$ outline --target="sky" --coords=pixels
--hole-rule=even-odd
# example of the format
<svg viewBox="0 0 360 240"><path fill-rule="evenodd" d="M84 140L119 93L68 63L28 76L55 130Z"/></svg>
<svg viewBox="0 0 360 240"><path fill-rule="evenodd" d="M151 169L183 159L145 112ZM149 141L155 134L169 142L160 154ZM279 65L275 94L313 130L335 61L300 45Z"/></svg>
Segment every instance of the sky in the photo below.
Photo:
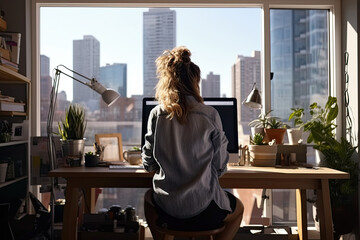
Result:
<svg viewBox="0 0 360 240"><path fill-rule="evenodd" d="M83 39L83 35L93 35L100 43L100 66L116 63L127 63L127 96L129 97L133 94L142 94L143 82L142 84L143 44L142 34L143 12L148 11L148 8L115 8L41 7L40 14L40 53L50 58L50 75L53 76L53 70L57 65L62 64L72 69L73 40ZM192 51L192 61L200 67L203 79L211 72L220 75L221 87L221 93L231 97L231 67L235 62L238 55L251 56L254 50L261 50L261 8L170 8L176 11L177 46L186 46ZM68 100L72 100L72 79L65 80L63 75L60 81L59 91L66 90Z"/></svg>

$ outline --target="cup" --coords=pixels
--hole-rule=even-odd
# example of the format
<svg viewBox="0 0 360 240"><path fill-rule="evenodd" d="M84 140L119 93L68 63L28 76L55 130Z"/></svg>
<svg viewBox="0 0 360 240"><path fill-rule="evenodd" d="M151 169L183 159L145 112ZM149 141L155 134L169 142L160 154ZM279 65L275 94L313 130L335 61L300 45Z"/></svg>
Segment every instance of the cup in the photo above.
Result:
<svg viewBox="0 0 360 240"><path fill-rule="evenodd" d="M0 183L1 183L5 182L7 171L7 169L8 163L0 163Z"/></svg>
<svg viewBox="0 0 360 240"><path fill-rule="evenodd" d="M138 165L142 164L142 162L141 151L124 151L123 154L124 159L132 165Z"/></svg>

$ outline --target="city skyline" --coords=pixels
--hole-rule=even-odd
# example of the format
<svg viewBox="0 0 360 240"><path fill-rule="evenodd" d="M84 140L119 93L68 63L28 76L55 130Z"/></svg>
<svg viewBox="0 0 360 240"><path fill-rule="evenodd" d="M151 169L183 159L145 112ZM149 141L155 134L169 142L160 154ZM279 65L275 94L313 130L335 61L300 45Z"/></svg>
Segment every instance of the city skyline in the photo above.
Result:
<svg viewBox="0 0 360 240"><path fill-rule="evenodd" d="M41 32L40 30L41 43L40 52L50 58L50 74L57 65L62 64L71 68L72 64L72 41L76 39L82 39L84 35L92 35L99 40L101 49L100 66L106 66L106 64L121 63L128 64L128 89L127 96L143 94L142 65L143 60L142 35L142 14L149 8L79 8L43 7L40 12ZM261 8L223 8L219 9L211 8L170 8L175 10L177 15L177 45L187 46L193 53L192 59L201 69L203 79L210 72L221 76L221 95L225 94L230 97L231 91L231 67L238 54L249 55L253 51L261 48L261 39L260 35L261 29ZM60 84L59 90L65 90L71 101L72 90L65 86L70 81L62 80ZM101 23L96 19L100 19L102 15L106 15ZM133 22L129 27L127 22ZM226 35L231 37L222 39Z"/></svg>

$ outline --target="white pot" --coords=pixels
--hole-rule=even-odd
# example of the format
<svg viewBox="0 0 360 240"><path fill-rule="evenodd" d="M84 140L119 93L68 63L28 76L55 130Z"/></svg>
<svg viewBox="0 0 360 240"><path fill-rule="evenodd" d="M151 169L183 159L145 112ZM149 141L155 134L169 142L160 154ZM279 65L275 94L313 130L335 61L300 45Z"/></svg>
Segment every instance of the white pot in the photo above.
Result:
<svg viewBox="0 0 360 240"><path fill-rule="evenodd" d="M302 143L303 139L302 135L303 133L303 129L301 128L289 128L291 129L287 129L287 133L290 145L296 145Z"/></svg>
<svg viewBox="0 0 360 240"><path fill-rule="evenodd" d="M265 167L270 166L275 166L276 161L277 147L276 145L271 146L269 145L249 145L250 161L252 166L261 166Z"/></svg>
<svg viewBox="0 0 360 240"><path fill-rule="evenodd" d="M251 134L253 138L256 133L260 133L262 136L265 136L264 128L255 127L251 127Z"/></svg>

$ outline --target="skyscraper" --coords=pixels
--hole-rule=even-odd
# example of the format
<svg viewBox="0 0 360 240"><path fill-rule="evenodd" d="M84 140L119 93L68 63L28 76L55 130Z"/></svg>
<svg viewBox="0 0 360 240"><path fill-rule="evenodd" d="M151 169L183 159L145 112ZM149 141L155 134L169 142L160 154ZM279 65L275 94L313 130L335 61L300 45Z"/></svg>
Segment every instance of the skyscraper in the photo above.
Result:
<svg viewBox="0 0 360 240"><path fill-rule="evenodd" d="M92 78L92 77L99 78L100 60L100 42L94 37L90 35L84 35L83 39L77 40L73 40L73 70L87 77ZM73 102L80 103L85 105L92 110L99 108L100 95L95 92L89 88L73 80ZM75 75L74 77L85 82L89 81L79 76Z"/></svg>
<svg viewBox="0 0 360 240"><path fill-rule="evenodd" d="M271 95L276 97L272 98L271 109L274 109L274 114L286 121L290 113L290 108L295 107L301 107L306 108L314 101L321 103L327 101L328 92L329 66L328 59L328 23L327 25L328 14L328 10L297 10L275 9L270 11L271 51L271 71L274 72L274 78L271 82Z"/></svg>
<svg viewBox="0 0 360 240"><path fill-rule="evenodd" d="M242 125L242 132L249 135L250 129L247 124L252 120L258 117L260 110L256 110L251 108L246 107L240 103L248 96L255 82L257 87L260 91L261 87L261 64L260 51L254 51L252 56L246 56L238 55L235 63L232 67L232 84L233 88L232 91L234 95L237 99L238 105L238 111L239 131Z"/></svg>
<svg viewBox="0 0 360 240"><path fill-rule="evenodd" d="M48 113L50 100L50 94L52 86L52 80L50 74L50 69L49 65L50 65L50 58L44 55L40 55L40 97L41 105L40 103L41 109L41 115L40 117L41 121L46 121Z"/></svg>
<svg viewBox="0 0 360 240"><path fill-rule="evenodd" d="M107 64L106 66L100 67L100 75L98 80L102 83L101 84L107 88L109 88L113 89L119 93L121 97L126 97L127 91L127 64L117 63L113 63L115 64Z"/></svg>
<svg viewBox="0 0 360 240"><path fill-rule="evenodd" d="M154 88L155 88L157 82L155 61L158 56L162 54L164 50L174 48L176 45L176 12L167 8L150 8L148 12L143 12L143 86L144 96L154 96L155 92Z"/></svg>
<svg viewBox="0 0 360 240"><path fill-rule="evenodd" d="M213 72L211 72L207 75L206 79L202 79L201 84L201 93L202 97L220 97L220 75L213 74Z"/></svg>

